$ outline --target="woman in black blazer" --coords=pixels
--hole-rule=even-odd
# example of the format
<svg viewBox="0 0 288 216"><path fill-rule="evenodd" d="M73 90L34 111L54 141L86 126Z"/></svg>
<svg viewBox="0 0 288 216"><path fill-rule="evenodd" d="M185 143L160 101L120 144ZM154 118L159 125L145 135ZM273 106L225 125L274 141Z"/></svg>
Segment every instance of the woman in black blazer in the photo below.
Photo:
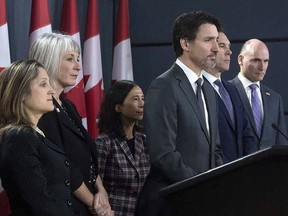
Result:
<svg viewBox="0 0 288 216"><path fill-rule="evenodd" d="M0 174L3 186L7 192L13 216L37 215L50 216L73 216L73 210L71 206L72 198L70 188L65 185L70 180L70 172L67 163L69 163L66 153L60 148L46 138L44 133L37 126L38 120L44 113L54 110L52 95L56 92L50 85L47 73L41 64L34 60L22 60L14 63L3 71L0 75Z"/></svg>
<svg viewBox="0 0 288 216"><path fill-rule="evenodd" d="M47 137L59 146L64 148L70 161L71 180L70 185L74 195L73 204L75 211L75 215L79 215L83 216L91 214L104 215L106 216L113 215L108 200L108 196L98 175L97 162L97 151L95 142L88 134L82 123L81 118L72 102L62 96L64 88L75 85L80 69L79 59L80 49L79 45L75 42L71 36L58 33L47 33L39 37L32 46L29 54L29 58L38 60L44 65L51 80L51 84L56 91L53 101L55 110L44 115L40 120L38 126L43 130ZM84 186L86 190L79 193L74 193L80 186Z"/></svg>

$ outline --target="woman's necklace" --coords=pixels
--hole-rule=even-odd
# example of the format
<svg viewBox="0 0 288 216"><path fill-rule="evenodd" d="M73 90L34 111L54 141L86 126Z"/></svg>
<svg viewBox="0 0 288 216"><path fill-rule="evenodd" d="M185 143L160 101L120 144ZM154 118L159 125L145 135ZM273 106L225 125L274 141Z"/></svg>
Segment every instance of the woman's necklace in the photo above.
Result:
<svg viewBox="0 0 288 216"><path fill-rule="evenodd" d="M44 132L37 127L35 129L36 133L37 132L44 137L45 137L45 136Z"/></svg>

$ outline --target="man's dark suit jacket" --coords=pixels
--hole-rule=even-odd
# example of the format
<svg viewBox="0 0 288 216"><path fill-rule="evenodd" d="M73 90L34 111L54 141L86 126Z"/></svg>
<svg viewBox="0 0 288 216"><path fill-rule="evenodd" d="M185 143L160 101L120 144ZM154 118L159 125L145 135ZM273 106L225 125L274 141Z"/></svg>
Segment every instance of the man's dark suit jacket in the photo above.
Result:
<svg viewBox="0 0 288 216"><path fill-rule="evenodd" d="M227 109L224 103L218 94L219 104L219 130L221 145L221 149L223 153L223 157L224 163L230 162L239 158L247 154L249 150L249 146L254 146L257 138L253 136L252 130L248 120L247 115L244 109L243 105L236 88L230 83L224 80L221 80L223 85L227 91L231 99L233 105L234 113L234 120L235 124L233 125Z"/></svg>
<svg viewBox="0 0 288 216"><path fill-rule="evenodd" d="M72 200L70 187L66 184L70 181L70 172L67 163L69 163L66 153L56 145L40 135L37 135L29 128L18 131L18 129L10 129L0 146L0 173L3 185L9 197L12 215L18 216L45 215L49 216L56 215L70 216L74 215L71 204Z"/></svg>
<svg viewBox="0 0 288 216"><path fill-rule="evenodd" d="M234 79L230 81L236 88L242 101L245 110L248 116L249 122L252 127L252 131L257 140L256 145L252 146L249 146L248 153L252 153L261 149L264 149L273 145L287 145L288 143L284 136L274 130L271 125L273 123L277 124L280 129L287 135L284 113L283 108L282 97L271 89L264 85L260 84L260 88L262 99L264 112L264 116L262 130L260 138L256 132L256 128L251 106L249 101L245 90L243 85L237 76Z"/></svg>
<svg viewBox="0 0 288 216"><path fill-rule="evenodd" d="M220 148L220 143L218 127L218 118L217 99L214 89L206 82L202 85L209 116L210 134L207 130L204 117L201 113L199 105L192 87L188 79L182 69L175 63L171 68L152 82L145 99L144 115L148 146L151 162L151 171L138 202L137 215L158 215L166 215L162 201L158 198L158 193L161 188L201 173L217 166L223 163Z"/></svg>
<svg viewBox="0 0 288 216"><path fill-rule="evenodd" d="M70 101L66 99L61 96L60 98L64 106L69 114L71 119L73 119L74 123L70 120L68 116L54 99L53 102L55 106L55 110L47 113L43 115L39 121L38 125L40 129L44 132L47 138L51 140L59 146L63 147L69 158L71 162L69 166L71 171L71 184L70 186L73 192L84 182L91 192L94 192L92 187L89 183L91 160L91 156L95 164L96 177L98 173L98 167L97 152L96 145L94 141L88 134L86 130L82 124L81 118L78 113L74 104ZM73 202L74 207L76 215L89 215L87 207L74 197ZM74 124L77 124L76 128Z"/></svg>

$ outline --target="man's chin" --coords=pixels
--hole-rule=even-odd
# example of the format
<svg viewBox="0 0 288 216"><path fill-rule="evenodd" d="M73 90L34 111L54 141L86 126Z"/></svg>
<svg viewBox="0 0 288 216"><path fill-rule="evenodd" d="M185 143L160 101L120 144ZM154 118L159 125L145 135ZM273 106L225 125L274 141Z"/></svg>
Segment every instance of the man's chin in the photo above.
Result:
<svg viewBox="0 0 288 216"><path fill-rule="evenodd" d="M211 71L211 69L214 69L216 65L217 64L206 64L202 65L202 66L205 71Z"/></svg>
<svg viewBox="0 0 288 216"><path fill-rule="evenodd" d="M206 67L207 68L211 68L211 69L216 67L216 63L215 62L211 62L207 64Z"/></svg>
<svg viewBox="0 0 288 216"><path fill-rule="evenodd" d="M219 68L219 71L224 72L229 70L229 67L222 67L224 68Z"/></svg>

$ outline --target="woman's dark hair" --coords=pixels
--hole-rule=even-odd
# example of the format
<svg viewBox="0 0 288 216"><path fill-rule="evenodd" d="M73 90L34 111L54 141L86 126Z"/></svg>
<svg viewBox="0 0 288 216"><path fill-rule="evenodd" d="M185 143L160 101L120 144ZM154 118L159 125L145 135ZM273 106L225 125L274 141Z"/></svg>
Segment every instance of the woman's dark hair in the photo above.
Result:
<svg viewBox="0 0 288 216"><path fill-rule="evenodd" d="M109 89L105 96L103 101L101 104L101 110L98 119L98 127L100 131L100 133L105 133L110 136L117 137L121 137L125 138L126 137L123 129L122 114L115 111L115 106L118 104L122 105L123 104L125 99L131 90L136 86L138 86L135 82L127 80L119 80L121 81L116 81ZM140 128L135 124L134 130L139 130Z"/></svg>

